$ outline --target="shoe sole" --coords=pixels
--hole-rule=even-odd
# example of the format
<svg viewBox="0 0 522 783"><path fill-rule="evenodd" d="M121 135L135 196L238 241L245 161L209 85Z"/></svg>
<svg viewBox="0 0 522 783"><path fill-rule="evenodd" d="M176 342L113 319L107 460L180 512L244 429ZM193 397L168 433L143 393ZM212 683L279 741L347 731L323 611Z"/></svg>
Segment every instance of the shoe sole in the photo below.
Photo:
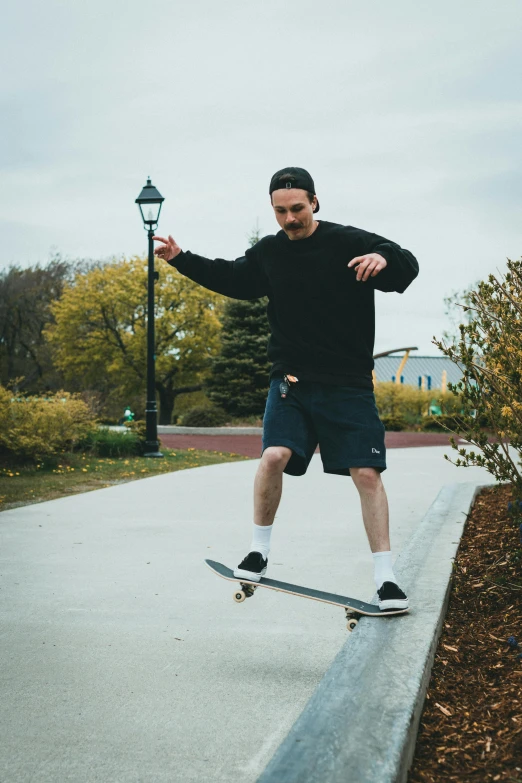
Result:
<svg viewBox="0 0 522 783"><path fill-rule="evenodd" d="M246 579L250 581L259 582L262 576L266 575L267 568L264 568L261 573L251 572L240 569L235 569L233 573L234 573L234 577Z"/></svg>
<svg viewBox="0 0 522 783"><path fill-rule="evenodd" d="M409 603L408 599L388 599L390 600L379 601L378 606L381 611L388 610L409 609Z"/></svg>

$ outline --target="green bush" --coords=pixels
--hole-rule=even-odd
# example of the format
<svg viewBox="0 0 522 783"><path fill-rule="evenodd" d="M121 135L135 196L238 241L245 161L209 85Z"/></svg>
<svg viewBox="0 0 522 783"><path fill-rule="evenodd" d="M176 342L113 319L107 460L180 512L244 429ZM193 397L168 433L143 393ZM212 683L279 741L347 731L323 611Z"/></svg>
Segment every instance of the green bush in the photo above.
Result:
<svg viewBox="0 0 522 783"><path fill-rule="evenodd" d="M460 412L461 402L459 396L451 392L443 393L440 389L422 390L414 386L405 384L397 384L393 382L378 382L374 388L376 402L381 420L385 417L399 417L405 419L409 426L421 425L432 404L441 408L443 414L450 414Z"/></svg>
<svg viewBox="0 0 522 783"><path fill-rule="evenodd" d="M407 415L411 416L418 421L427 410L432 394L409 385L397 384L393 382L378 382L375 386L375 397L378 410L381 417L399 417L403 418Z"/></svg>
<svg viewBox="0 0 522 783"><path fill-rule="evenodd" d="M142 455L146 450L146 443L147 439L146 434L146 421L141 419L126 422L124 426L135 436L137 437L139 446L137 451ZM158 435L158 441L161 448L161 440Z"/></svg>
<svg viewBox="0 0 522 783"><path fill-rule="evenodd" d="M403 431L408 429L408 421L404 417L400 416L393 416L380 416L381 420L385 427L386 431Z"/></svg>
<svg viewBox="0 0 522 783"><path fill-rule="evenodd" d="M182 425L192 427L217 427L226 424L228 420L227 414L220 408L216 406L199 406L191 409L183 416Z"/></svg>
<svg viewBox="0 0 522 783"><path fill-rule="evenodd" d="M143 420L133 420L125 423L124 426L132 433L137 437L140 442L144 445L146 441L146 422Z"/></svg>
<svg viewBox="0 0 522 783"><path fill-rule="evenodd" d="M124 432L113 430L105 427L101 427L90 432L86 438L77 446L81 450L89 451L94 455L100 457L123 457L139 455L142 453L142 446L138 434L132 431Z"/></svg>
<svg viewBox="0 0 522 783"><path fill-rule="evenodd" d="M37 460L52 457L71 451L96 428L96 421L87 404L77 396L61 391L47 397L34 396L14 398L12 392L0 386L0 449L5 456L24 461Z"/></svg>

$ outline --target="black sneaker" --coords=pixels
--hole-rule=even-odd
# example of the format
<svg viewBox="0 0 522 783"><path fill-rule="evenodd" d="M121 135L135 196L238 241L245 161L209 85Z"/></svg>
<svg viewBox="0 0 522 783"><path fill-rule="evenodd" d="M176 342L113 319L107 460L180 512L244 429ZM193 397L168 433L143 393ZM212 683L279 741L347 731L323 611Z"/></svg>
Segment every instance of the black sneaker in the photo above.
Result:
<svg viewBox="0 0 522 783"><path fill-rule="evenodd" d="M268 561L258 551L252 551L247 555L234 571L234 577L242 577L251 581L259 581L261 577L266 574Z"/></svg>
<svg viewBox="0 0 522 783"><path fill-rule="evenodd" d="M408 609L409 605L408 599L404 592L400 589L396 583L388 581L385 581L377 593L379 597L379 601L378 605L380 610Z"/></svg>

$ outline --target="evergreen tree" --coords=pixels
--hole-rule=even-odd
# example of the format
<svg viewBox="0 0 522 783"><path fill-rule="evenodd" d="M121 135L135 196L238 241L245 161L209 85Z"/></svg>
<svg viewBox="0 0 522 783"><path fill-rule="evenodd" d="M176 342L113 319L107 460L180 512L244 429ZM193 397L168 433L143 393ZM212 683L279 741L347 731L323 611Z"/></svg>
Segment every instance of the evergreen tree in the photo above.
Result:
<svg viewBox="0 0 522 783"><path fill-rule="evenodd" d="M269 332L269 327L266 313L267 297L253 300L228 300L225 305L222 319L221 346L220 352L211 362L211 372L206 381L206 391L211 401L221 407L231 416L261 416L264 411L269 384L269 376L270 364L266 355ZM251 247L260 239L257 228L249 238Z"/></svg>

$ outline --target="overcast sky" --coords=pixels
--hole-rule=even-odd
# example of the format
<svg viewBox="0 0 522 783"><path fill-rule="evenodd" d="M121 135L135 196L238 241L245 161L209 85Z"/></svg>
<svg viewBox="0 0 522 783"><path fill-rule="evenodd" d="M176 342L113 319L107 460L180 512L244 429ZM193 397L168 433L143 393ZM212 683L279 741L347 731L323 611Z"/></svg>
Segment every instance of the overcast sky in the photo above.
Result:
<svg viewBox="0 0 522 783"><path fill-rule="evenodd" d="M505 259L522 256L522 74L521 57L522 3L518 0L373 0L369 3L340 0L285 2L270 0L183 0L45 0L4 4L0 32L0 267L46 262L54 250L69 258L121 256L146 252L146 237L135 201L148 175L165 198L158 233L172 233L181 247L213 257L233 258L244 254L249 233L257 222L262 235L277 231L268 195L269 177L286 164L307 168L313 176L322 208L317 217L377 232L411 250L419 260L421 275L404 294L378 294L376 351L415 344L422 354L437 354L430 340L446 328L443 297L505 267Z"/></svg>

